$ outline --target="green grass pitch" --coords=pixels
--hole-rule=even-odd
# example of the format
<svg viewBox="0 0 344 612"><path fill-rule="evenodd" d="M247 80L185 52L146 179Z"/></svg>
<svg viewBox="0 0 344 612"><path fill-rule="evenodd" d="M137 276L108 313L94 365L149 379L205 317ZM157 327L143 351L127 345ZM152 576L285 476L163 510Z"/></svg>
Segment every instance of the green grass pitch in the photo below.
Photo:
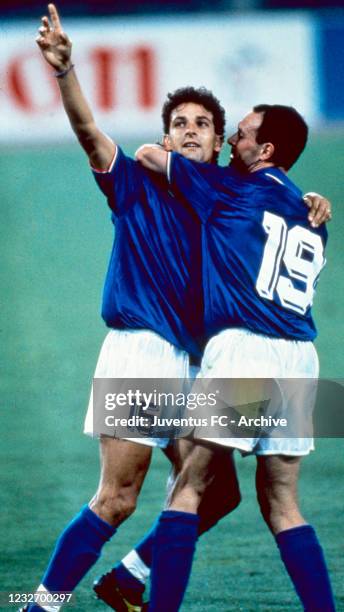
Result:
<svg viewBox="0 0 344 612"><path fill-rule="evenodd" d="M4 149L0 152L2 173L1 192L2 283L1 362L1 547L1 592L28 592L37 586L57 536L65 524L92 495L97 484L98 472L97 443L83 436L81 430L94 365L105 330L99 316L101 291L112 238L109 211L88 170L86 159L76 144L52 149ZM280 561L276 547L258 512L254 491L254 459L237 457L243 500L239 509L200 540L191 580L182 610L186 612L293 612L301 609ZM315 136L292 175L304 190L317 190L327 195L333 202L334 219L329 227L328 265L320 282L315 304L315 314L319 330L318 348L323 376L344 378L343 327L342 319L344 288L343 258L344 212L341 207L342 187L340 180L344 163L344 136L340 132ZM344 443L342 439L318 440L317 451L304 461L300 489L301 505L306 516L316 526L326 553L340 611L344 611L344 550L343 527L344 493L343 479ZM106 609L102 604L93 600L90 587L94 578L124 555L151 524L161 507L168 466L161 453L157 452L135 515L121 527L112 542L105 547L103 556L77 589L75 612ZM135 148L133 144L126 149L131 154Z"/></svg>

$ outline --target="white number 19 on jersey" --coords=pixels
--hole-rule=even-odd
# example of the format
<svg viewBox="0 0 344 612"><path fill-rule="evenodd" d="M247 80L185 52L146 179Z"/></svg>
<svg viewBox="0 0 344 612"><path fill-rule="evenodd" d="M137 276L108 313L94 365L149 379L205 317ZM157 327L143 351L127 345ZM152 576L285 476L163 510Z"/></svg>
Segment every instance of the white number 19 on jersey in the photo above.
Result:
<svg viewBox="0 0 344 612"><path fill-rule="evenodd" d="M325 264L323 243L320 236L301 226L296 226L289 230L283 218L279 216L266 211L263 220L263 227L268 236L256 285L257 292L260 296L273 301L275 290L283 307L305 315L308 308L312 305L316 280L321 270ZM304 290L296 288L293 283L293 279L302 281ZM289 275L284 277L280 272L282 261Z"/></svg>

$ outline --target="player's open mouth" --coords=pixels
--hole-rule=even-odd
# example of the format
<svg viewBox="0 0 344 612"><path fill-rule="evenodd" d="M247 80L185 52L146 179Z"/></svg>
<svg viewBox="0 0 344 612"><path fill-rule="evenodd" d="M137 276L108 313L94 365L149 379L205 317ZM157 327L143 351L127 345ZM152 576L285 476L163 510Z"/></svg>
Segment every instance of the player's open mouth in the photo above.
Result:
<svg viewBox="0 0 344 612"><path fill-rule="evenodd" d="M192 142L188 142L190 143L185 143L183 146L183 148L193 149L198 148L200 148L200 145L196 143Z"/></svg>

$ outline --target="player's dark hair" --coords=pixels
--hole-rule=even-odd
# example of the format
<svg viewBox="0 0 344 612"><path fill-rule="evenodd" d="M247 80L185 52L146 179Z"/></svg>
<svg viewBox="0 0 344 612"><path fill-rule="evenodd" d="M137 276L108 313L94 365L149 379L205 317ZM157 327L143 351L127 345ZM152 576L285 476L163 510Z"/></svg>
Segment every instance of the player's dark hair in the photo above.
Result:
<svg viewBox="0 0 344 612"><path fill-rule="evenodd" d="M263 113L263 121L257 132L256 141L260 144L270 142L274 145L275 150L273 155L270 160L277 166L280 166L287 170L294 164L304 149L307 142L308 134L308 127L302 116L292 107L280 105L274 105L262 104L254 106L253 111L257 113Z"/></svg>
<svg viewBox="0 0 344 612"><path fill-rule="evenodd" d="M208 111L212 113L215 127L215 133L220 136L222 141L224 139L225 125L225 111L216 97L209 90L204 87L197 88L191 87L184 87L178 89L171 93L167 93L167 98L162 108L163 129L165 134L169 134L171 115L173 110L182 104L187 103L193 103L201 105ZM214 161L216 161L219 154L215 152L214 157Z"/></svg>

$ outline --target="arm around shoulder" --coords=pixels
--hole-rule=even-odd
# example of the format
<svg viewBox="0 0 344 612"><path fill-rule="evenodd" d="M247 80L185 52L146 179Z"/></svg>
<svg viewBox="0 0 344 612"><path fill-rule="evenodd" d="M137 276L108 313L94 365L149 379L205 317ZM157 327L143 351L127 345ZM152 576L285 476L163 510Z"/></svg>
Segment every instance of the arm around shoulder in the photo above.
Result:
<svg viewBox="0 0 344 612"><path fill-rule="evenodd" d="M145 144L138 149L135 154L135 159L148 169L159 173L166 174L168 173L168 160L169 156L168 152L163 149L160 145L149 144Z"/></svg>

